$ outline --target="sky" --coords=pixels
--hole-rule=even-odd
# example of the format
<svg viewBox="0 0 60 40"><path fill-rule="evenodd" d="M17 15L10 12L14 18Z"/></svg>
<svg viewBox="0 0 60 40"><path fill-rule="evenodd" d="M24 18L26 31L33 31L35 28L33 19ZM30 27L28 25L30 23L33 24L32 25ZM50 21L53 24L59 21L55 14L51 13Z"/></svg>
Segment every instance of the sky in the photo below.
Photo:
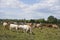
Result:
<svg viewBox="0 0 60 40"><path fill-rule="evenodd" d="M46 19L50 16L52 15L53 16L59 19L60 19L60 0L0 0L0 19L40 19L42 18Z"/></svg>

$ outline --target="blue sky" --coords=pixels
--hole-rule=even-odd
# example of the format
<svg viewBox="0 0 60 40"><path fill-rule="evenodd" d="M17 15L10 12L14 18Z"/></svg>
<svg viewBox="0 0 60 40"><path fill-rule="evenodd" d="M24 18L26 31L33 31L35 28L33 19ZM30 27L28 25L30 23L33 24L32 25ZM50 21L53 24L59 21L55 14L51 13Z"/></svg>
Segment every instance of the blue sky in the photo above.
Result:
<svg viewBox="0 0 60 40"><path fill-rule="evenodd" d="M30 5L40 2L38 1L43 1L41 0L20 0L22 1L26 4Z"/></svg>
<svg viewBox="0 0 60 40"><path fill-rule="evenodd" d="M47 19L48 17L48 16L52 15L59 19L60 19L60 0L0 0L0 19L36 19L43 18Z"/></svg>

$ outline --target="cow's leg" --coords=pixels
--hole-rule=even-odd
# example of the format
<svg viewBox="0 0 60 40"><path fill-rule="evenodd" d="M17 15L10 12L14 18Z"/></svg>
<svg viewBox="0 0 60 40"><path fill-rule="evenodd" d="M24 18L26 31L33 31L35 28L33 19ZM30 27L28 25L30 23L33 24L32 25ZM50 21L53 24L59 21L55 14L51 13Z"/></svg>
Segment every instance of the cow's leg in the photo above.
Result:
<svg viewBox="0 0 60 40"><path fill-rule="evenodd" d="M26 29L26 32L28 32L28 29Z"/></svg>
<svg viewBox="0 0 60 40"><path fill-rule="evenodd" d="M32 28L30 28L30 33L32 33Z"/></svg>
<svg viewBox="0 0 60 40"><path fill-rule="evenodd" d="M23 33L24 32L27 30L23 29Z"/></svg>
<svg viewBox="0 0 60 40"><path fill-rule="evenodd" d="M18 29L16 26L16 31Z"/></svg>

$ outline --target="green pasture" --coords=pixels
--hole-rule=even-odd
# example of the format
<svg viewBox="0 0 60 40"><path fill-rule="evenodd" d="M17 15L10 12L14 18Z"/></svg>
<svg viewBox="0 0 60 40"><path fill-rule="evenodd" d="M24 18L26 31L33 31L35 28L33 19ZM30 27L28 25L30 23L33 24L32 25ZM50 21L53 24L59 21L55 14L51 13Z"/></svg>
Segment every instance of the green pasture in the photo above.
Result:
<svg viewBox="0 0 60 40"><path fill-rule="evenodd" d="M60 40L60 29L50 28L48 28L46 27L41 30L40 28L36 28L32 29L33 34L32 32L32 34L28 33L23 33L23 32L19 30L15 31L17 30L10 30L4 29L4 28L1 24L0 26L0 40Z"/></svg>

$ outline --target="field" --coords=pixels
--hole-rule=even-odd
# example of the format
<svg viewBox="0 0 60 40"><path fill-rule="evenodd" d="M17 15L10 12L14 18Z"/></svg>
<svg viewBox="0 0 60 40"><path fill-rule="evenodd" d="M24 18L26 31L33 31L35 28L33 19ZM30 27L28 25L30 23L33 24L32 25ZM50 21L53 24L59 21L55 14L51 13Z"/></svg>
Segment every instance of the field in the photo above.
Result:
<svg viewBox="0 0 60 40"><path fill-rule="evenodd" d="M19 30L17 31L13 30L9 30L5 29L4 28L1 24L0 26L0 40L60 40L60 29L50 28L46 28L46 27L41 30L42 29L36 28L35 27L32 31L34 32L31 34L27 33L23 33L23 32Z"/></svg>

